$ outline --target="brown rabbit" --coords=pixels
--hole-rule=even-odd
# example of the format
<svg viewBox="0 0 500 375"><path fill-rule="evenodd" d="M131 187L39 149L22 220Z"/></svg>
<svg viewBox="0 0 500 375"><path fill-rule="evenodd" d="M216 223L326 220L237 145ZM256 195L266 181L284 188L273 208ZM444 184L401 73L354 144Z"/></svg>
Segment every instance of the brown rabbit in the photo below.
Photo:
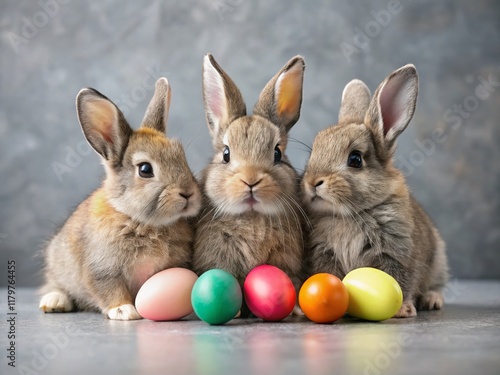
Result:
<svg viewBox="0 0 500 375"><path fill-rule="evenodd" d="M261 93L252 115L246 116L246 106L236 85L210 54L205 56L203 68L203 90L206 115L214 150L213 162L202 172L202 183L204 191L204 205L196 229L193 263L194 270L199 273L214 268L221 268L231 273L242 283L250 270L261 264L274 265L288 274L298 287L300 283L303 253L302 214L298 198L298 176L285 155L289 131L299 118L302 95L303 74L305 65L301 56L294 57L270 80Z"/></svg>
<svg viewBox="0 0 500 375"><path fill-rule="evenodd" d="M314 141L311 154L302 180L303 200L309 214L313 228L309 237L306 257L310 273L327 272L342 278L352 269L368 266L379 268L393 276L402 287L404 302L396 317L416 317L416 309L440 309L443 304L442 289L448 279L447 262L444 243L431 221L409 191L403 175L393 164L395 141L411 120L416 104L418 88L418 77L414 65L406 65L389 75L380 85L371 99L367 86L359 80L352 80L344 89L338 124L319 132Z"/></svg>
<svg viewBox="0 0 500 375"><path fill-rule="evenodd" d="M102 159L107 176L102 186L80 205L48 245L45 252L45 283L39 308L45 312L68 312L76 309L100 311L110 319L129 320L141 318L134 306L135 297L142 283L156 272L171 267L187 267L191 261L193 234L186 218L197 214L201 205L201 192L188 166L182 146L179 141L166 138L165 133L171 96L168 81L161 77L156 83L155 93L149 105L140 130L133 131L118 108L108 99L94 89L88 88L80 91L76 100L78 117L86 139Z"/></svg>

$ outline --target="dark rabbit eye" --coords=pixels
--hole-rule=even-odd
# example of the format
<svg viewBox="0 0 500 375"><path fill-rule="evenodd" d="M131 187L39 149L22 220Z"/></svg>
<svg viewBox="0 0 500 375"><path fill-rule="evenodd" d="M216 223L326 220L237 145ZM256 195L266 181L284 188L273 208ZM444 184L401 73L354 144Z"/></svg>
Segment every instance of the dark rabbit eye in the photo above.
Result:
<svg viewBox="0 0 500 375"><path fill-rule="evenodd" d="M153 171L153 167L149 163L145 162L144 163L140 163L138 166L138 172L140 177L145 178L150 178L154 177Z"/></svg>
<svg viewBox="0 0 500 375"><path fill-rule="evenodd" d="M230 160L230 151L228 146L225 146L224 150L223 151L223 159L224 163L228 163Z"/></svg>
<svg viewBox="0 0 500 375"><path fill-rule="evenodd" d="M281 161L282 155L281 151L278 146L275 147L274 154L274 161L275 163L279 163Z"/></svg>
<svg viewBox="0 0 500 375"><path fill-rule="evenodd" d="M349 155L347 163L348 166L354 168L361 168L362 166L362 159L361 155L359 151L352 151Z"/></svg>

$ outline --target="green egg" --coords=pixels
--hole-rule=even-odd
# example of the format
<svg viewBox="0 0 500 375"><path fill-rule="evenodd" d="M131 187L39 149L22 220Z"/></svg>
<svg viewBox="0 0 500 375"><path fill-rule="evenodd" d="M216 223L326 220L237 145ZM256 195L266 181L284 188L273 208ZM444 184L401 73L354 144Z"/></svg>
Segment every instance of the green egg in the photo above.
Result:
<svg viewBox="0 0 500 375"><path fill-rule="evenodd" d="M191 300L194 311L199 318L207 323L214 325L218 325L223 324L233 319L240 310L242 305L242 293L240 285L234 276L224 270L218 269L212 269L202 274L194 284L191 295Z"/></svg>

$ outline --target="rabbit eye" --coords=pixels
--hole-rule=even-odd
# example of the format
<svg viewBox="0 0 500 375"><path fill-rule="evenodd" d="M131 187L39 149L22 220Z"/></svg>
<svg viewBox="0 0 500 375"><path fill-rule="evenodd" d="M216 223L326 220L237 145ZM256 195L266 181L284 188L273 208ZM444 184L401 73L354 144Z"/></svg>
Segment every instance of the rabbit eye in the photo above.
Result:
<svg viewBox="0 0 500 375"><path fill-rule="evenodd" d="M223 161L224 163L228 163L230 160L230 151L228 146L225 146L224 150L223 151Z"/></svg>
<svg viewBox="0 0 500 375"><path fill-rule="evenodd" d="M154 177L153 170L153 168L150 163L144 162L145 163L140 163L138 166L138 172L140 177L145 178L150 178Z"/></svg>
<svg viewBox="0 0 500 375"><path fill-rule="evenodd" d="M361 155L359 151L352 151L349 155L347 163L348 166L354 168L361 168L362 166L362 159Z"/></svg>
<svg viewBox="0 0 500 375"><path fill-rule="evenodd" d="M274 154L274 163L279 163L281 161L282 155L281 151L278 146L275 147Z"/></svg>

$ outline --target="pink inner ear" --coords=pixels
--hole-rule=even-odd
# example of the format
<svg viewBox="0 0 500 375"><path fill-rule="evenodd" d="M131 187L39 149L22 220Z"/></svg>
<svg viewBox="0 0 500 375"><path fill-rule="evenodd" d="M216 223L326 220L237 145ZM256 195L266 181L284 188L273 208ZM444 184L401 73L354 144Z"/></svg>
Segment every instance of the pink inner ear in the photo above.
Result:
<svg viewBox="0 0 500 375"><path fill-rule="evenodd" d="M97 100L90 103L89 112L89 116L93 124L94 130L98 132L102 136L106 142L113 144L115 140L113 132L114 130L114 123L117 121L115 117L115 113L113 105L107 101L103 100Z"/></svg>
<svg viewBox="0 0 500 375"><path fill-rule="evenodd" d="M402 83L400 79L394 78L385 85L380 95L380 103L383 125L384 135L386 135L401 119L404 114L404 105L399 98L402 88Z"/></svg>
<svg viewBox="0 0 500 375"><path fill-rule="evenodd" d="M217 118L221 118L223 115L223 111L224 101L222 92L219 88L214 85L210 87L210 90L208 94L208 100L209 108L213 115L217 117Z"/></svg>
<svg viewBox="0 0 500 375"><path fill-rule="evenodd" d="M208 108L207 108L216 121L221 121L225 114L226 105L223 81L218 71L217 71L206 58L204 65L204 73L203 77L204 81L204 92L205 98Z"/></svg>
<svg viewBox="0 0 500 375"><path fill-rule="evenodd" d="M111 136L112 132L112 124L110 123L103 122L98 130L99 132L105 140L107 142L113 144L114 142Z"/></svg>

